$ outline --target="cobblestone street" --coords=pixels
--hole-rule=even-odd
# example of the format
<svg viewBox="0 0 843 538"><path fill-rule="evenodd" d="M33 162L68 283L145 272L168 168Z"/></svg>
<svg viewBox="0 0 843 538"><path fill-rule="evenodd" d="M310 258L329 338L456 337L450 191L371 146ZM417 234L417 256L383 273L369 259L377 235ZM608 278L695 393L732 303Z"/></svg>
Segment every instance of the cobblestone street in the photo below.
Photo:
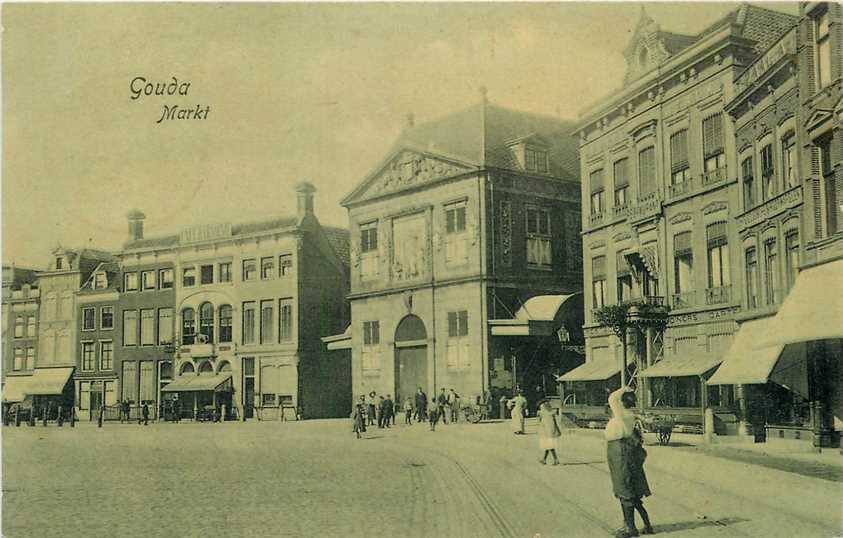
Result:
<svg viewBox="0 0 843 538"><path fill-rule="evenodd" d="M293 423L160 424L145 426L108 424L103 429L84 423L75 428L6 428L3 433L3 535L8 537L109 536L439 536L516 537L607 536L620 525L621 513L612 495L600 437L570 433L563 437L560 467L540 465L534 424L523 437L513 436L505 423L446 425L430 433L426 425L398 426L388 430L370 429L363 440L355 440L348 420ZM839 483L741 463L673 447L650 446L647 470L654 495L646 501L658 533L673 536L829 537L840 533ZM776 498L762 491L778 491Z"/></svg>

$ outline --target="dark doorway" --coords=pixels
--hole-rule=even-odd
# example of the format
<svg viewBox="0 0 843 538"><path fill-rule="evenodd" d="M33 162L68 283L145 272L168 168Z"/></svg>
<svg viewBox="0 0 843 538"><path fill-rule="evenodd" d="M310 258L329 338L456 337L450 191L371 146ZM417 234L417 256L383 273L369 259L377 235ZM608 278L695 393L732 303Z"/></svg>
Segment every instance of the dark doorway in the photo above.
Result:
<svg viewBox="0 0 843 538"><path fill-rule="evenodd" d="M396 401L400 402L402 397L412 397L420 386L426 393L430 393L427 386L427 338L426 331L423 321L418 317L412 314L405 317L397 326L395 336L396 353L395 358L395 378L396 382L395 391Z"/></svg>

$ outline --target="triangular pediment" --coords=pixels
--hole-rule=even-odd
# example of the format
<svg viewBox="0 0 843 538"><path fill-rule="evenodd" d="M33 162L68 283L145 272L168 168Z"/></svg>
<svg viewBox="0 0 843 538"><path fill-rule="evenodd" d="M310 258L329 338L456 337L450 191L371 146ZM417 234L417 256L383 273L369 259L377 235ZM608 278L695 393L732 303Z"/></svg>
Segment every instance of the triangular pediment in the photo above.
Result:
<svg viewBox="0 0 843 538"><path fill-rule="evenodd" d="M831 109L819 108L813 112L805 123L805 127L809 132L823 124L833 116L833 112Z"/></svg>
<svg viewBox="0 0 843 538"><path fill-rule="evenodd" d="M401 148L392 152L388 158L383 162L355 189L343 199L342 204L346 205L410 189L439 180L459 175L477 169L476 167L439 155L407 148Z"/></svg>

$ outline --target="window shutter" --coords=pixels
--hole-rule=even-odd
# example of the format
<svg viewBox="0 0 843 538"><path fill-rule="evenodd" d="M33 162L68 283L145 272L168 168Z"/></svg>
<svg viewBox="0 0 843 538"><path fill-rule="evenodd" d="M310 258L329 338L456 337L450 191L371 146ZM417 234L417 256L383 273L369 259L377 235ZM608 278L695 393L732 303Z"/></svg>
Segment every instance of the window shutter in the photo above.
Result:
<svg viewBox="0 0 843 538"><path fill-rule="evenodd" d="M628 173L628 159L623 159L614 163L614 179L615 189L627 186L629 182Z"/></svg>
<svg viewBox="0 0 843 538"><path fill-rule="evenodd" d="M655 192L656 188L655 167L655 151L653 146L644 150L639 153L639 183L641 194L646 195Z"/></svg>
<svg viewBox="0 0 843 538"><path fill-rule="evenodd" d="M599 256L592 259L592 270L593 278L596 279L605 278L606 274L606 256Z"/></svg>
<svg viewBox="0 0 843 538"><path fill-rule="evenodd" d="M603 170L599 169L591 172L590 177L590 188L592 193L599 191L604 189L603 174Z"/></svg>
<svg viewBox="0 0 843 538"><path fill-rule="evenodd" d="M458 321L457 312L448 312L448 333L449 337L456 337L458 334Z"/></svg>
<svg viewBox="0 0 843 538"><path fill-rule="evenodd" d="M682 256L692 253L691 232L682 232L674 236L674 256Z"/></svg>
<svg viewBox="0 0 843 538"><path fill-rule="evenodd" d="M631 271L629 264L624 252L618 252L616 255L616 264L617 272L618 276L629 274Z"/></svg>
<svg viewBox="0 0 843 538"><path fill-rule="evenodd" d="M704 156L708 157L723 151L723 136L722 115L719 113L708 118L703 121L703 142Z"/></svg>
<svg viewBox="0 0 843 538"><path fill-rule="evenodd" d="M707 226L706 229L707 244L710 246L716 246L725 245L727 242L727 237L726 222L717 222Z"/></svg>
<svg viewBox="0 0 843 538"><path fill-rule="evenodd" d="M687 130L683 130L672 135L670 140L671 148L671 168L673 172L687 168L688 168L688 147Z"/></svg>

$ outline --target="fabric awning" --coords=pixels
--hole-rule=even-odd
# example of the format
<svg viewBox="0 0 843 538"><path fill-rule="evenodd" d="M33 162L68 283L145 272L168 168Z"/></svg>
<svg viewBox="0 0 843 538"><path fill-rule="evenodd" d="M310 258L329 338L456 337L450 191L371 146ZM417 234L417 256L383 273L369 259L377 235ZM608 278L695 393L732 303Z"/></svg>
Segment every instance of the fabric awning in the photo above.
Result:
<svg viewBox="0 0 843 538"><path fill-rule="evenodd" d="M576 368L557 378L558 381L604 381L620 373L620 367L617 361L613 358L609 359L599 359L591 360Z"/></svg>
<svg viewBox="0 0 843 538"><path fill-rule="evenodd" d="M189 374L178 377L173 382L162 388L162 392L180 392L211 391L224 392L232 390L231 377L231 373L223 373L216 375L193 375Z"/></svg>
<svg viewBox="0 0 843 538"><path fill-rule="evenodd" d="M800 272L792 289L785 299L774 318L769 322L769 329L755 347L767 347L819 340L843 338L843 258L806 269Z"/></svg>
<svg viewBox="0 0 843 538"><path fill-rule="evenodd" d="M718 365L722 362L722 356L708 356L684 355L681 357L673 357L662 360L650 367L640 372L637 376L646 378L699 376L710 370Z"/></svg>
<svg viewBox="0 0 843 538"><path fill-rule="evenodd" d="M58 395L62 394L73 372L74 368L70 367L68 368L36 368L27 385L26 392L27 395Z"/></svg>
<svg viewBox="0 0 843 538"><path fill-rule="evenodd" d="M325 343L328 350L352 349L352 341L351 328L350 324L342 334L329 336L320 338L324 344Z"/></svg>
<svg viewBox="0 0 843 538"><path fill-rule="evenodd" d="M517 310L513 319L497 319L489 320L492 336L552 336L558 328L555 322L560 309L574 294L568 295L560 294L558 295L543 295L530 298Z"/></svg>
<svg viewBox="0 0 843 538"><path fill-rule="evenodd" d="M29 383L32 378L31 374L24 376L7 376L2 389L2 398L4 402L9 402L11 403L23 401L26 397Z"/></svg>
<svg viewBox="0 0 843 538"><path fill-rule="evenodd" d="M781 345L758 349L754 347L769 333L771 317L743 322L740 326L729 349L724 356L723 364L708 381L708 385L733 384L765 384L783 349Z"/></svg>

